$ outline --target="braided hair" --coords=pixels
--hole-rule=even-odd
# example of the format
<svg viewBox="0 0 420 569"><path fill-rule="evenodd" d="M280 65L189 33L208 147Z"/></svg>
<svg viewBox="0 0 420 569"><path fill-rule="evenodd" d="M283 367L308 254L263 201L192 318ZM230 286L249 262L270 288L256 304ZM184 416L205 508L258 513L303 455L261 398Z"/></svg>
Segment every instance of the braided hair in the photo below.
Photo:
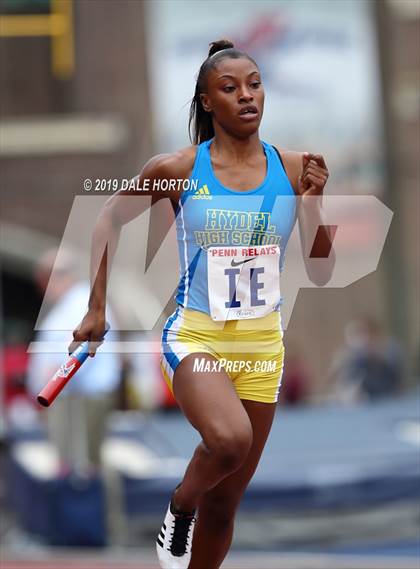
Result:
<svg viewBox="0 0 420 569"><path fill-rule="evenodd" d="M237 59L245 57L251 61L256 65L255 61L247 54L240 50L235 48L233 43L226 39L221 39L211 43L207 59L201 65L197 78L194 96L190 106L188 127L190 139L193 144L199 144L212 138L215 135L213 126L211 113L205 111L201 102L200 94L206 91L206 80L208 72L216 67L217 63L226 58Z"/></svg>

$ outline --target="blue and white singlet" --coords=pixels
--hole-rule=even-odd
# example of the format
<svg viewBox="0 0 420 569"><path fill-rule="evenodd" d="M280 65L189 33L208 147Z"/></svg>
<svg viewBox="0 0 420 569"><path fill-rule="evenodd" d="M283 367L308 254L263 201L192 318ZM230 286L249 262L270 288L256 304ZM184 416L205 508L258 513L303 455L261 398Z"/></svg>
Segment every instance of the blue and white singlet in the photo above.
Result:
<svg viewBox="0 0 420 569"><path fill-rule="evenodd" d="M198 146L190 181L190 189L183 192L178 205L176 224L180 263L180 279L176 299L178 305L209 314L213 320L245 319L261 317L274 310L279 310L282 300L279 284L280 273L284 265L285 248L296 220L296 196L276 151L270 144L261 141L267 161L266 178L257 188L245 191L233 190L226 187L216 178L211 164L210 151L212 139L202 143Z"/></svg>

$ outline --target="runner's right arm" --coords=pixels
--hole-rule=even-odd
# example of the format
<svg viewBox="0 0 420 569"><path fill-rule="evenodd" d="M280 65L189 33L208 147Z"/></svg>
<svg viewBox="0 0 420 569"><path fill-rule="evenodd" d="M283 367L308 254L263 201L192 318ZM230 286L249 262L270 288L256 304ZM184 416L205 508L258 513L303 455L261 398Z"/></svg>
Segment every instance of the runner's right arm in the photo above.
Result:
<svg viewBox="0 0 420 569"><path fill-rule="evenodd" d="M168 180L181 177L185 170L186 155L181 150L172 154L160 154L150 159L144 167L138 177L133 179L134 184L127 190L122 189L117 192L105 203L95 223L91 245L91 254L90 273L91 291L88 306L88 311L79 325L73 332L73 341L69 347L69 353L73 352L81 342L89 340L89 354L93 357L102 340L105 328L105 314L107 283L114 255L117 248L122 226L134 219L150 207L152 198L154 203L164 197L169 197L174 205L179 200L179 192L162 192L149 190L145 191L136 189L143 187L144 181L148 179L150 188L155 180Z"/></svg>

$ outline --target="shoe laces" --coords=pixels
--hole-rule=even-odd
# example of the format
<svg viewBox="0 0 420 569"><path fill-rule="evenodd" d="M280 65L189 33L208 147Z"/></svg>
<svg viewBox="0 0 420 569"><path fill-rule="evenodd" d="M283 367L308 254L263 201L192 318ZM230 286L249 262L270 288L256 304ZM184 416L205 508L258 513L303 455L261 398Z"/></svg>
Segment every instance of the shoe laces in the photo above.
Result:
<svg viewBox="0 0 420 569"><path fill-rule="evenodd" d="M173 530L170 549L171 553L175 556L181 556L185 554L187 550L187 545L189 532L191 525L195 520L194 515L182 516L178 515L174 515L175 519L173 523Z"/></svg>

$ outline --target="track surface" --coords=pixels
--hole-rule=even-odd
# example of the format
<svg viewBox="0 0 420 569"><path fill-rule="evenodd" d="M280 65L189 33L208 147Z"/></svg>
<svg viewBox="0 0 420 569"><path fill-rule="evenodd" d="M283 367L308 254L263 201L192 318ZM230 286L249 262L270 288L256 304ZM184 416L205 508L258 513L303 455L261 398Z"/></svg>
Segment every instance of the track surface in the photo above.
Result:
<svg viewBox="0 0 420 569"><path fill-rule="evenodd" d="M419 569L419 558L398 558L362 556L352 556L317 554L280 554L264 553L258 554L253 552L245 553L238 553L232 552L223 564L222 569L360 569ZM1 569L64 569L160 569L152 552L139 553L136 559L132 553L129 560L123 559L104 557L76 556L72 554L47 557L43 559L33 560L14 559L5 555L1 563Z"/></svg>

